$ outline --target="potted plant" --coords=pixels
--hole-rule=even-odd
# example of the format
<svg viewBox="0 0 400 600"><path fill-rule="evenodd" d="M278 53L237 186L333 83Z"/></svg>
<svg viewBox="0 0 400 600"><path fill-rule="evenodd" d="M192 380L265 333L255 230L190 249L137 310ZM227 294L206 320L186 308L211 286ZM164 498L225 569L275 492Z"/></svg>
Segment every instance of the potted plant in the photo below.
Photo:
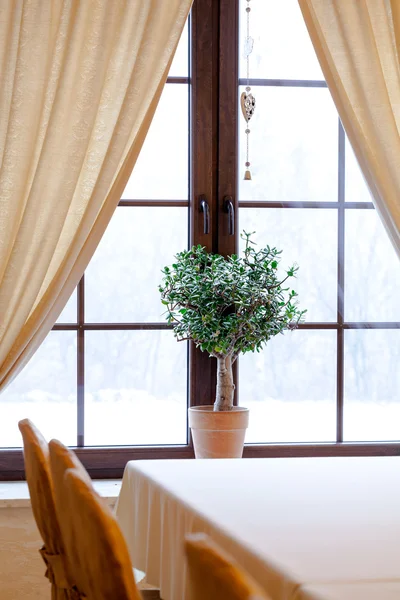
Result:
<svg viewBox="0 0 400 600"><path fill-rule="evenodd" d="M196 457L238 457L242 455L245 433L248 422L248 409L234 407L234 386L232 367L240 353L260 351L266 342L274 336L287 330L295 329L306 311L299 310L296 291L284 286L289 279L294 278L299 267L291 266L281 278L278 272L282 252L268 246L257 250L250 234L243 231L245 246L242 256L233 255L226 257L208 252L201 245L179 252L173 265L163 269L163 282L159 289L162 301L166 308L166 317L169 324L173 325L174 334L178 341L191 340L199 348L217 360L217 381L215 401L213 405L189 408L189 417Z"/></svg>

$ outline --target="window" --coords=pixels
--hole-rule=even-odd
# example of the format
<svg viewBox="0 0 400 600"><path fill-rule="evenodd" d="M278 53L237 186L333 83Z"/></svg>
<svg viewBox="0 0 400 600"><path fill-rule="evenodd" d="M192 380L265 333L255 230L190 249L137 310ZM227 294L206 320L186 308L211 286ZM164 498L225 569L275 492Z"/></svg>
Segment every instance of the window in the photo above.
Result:
<svg viewBox="0 0 400 600"><path fill-rule="evenodd" d="M400 431L396 425L400 416L400 376L397 369L400 347L400 308L396 298L400 290L400 264L375 211L368 191L322 75L297 2L286 0L282 2L252 2L252 25L255 42L251 61L254 79L251 83L258 104L251 123L251 156L253 180L239 179L239 228L257 232L256 240L283 249L283 265L299 262L300 270L295 286L302 306L308 309L305 324L293 335L274 338L260 355L242 357L240 361L240 397L251 409L252 417L246 441L260 443L395 441L399 439ZM244 125L239 121L239 166L245 163ZM241 59L239 70L240 93L245 85L245 64ZM240 0L240 15L245 14L246 0ZM241 40L246 36L241 26Z"/></svg>
<svg viewBox="0 0 400 600"><path fill-rule="evenodd" d="M386 453L400 452L399 356L400 352L400 265L377 215L324 80L296 0L253 0L251 27L255 43L251 61L251 84L258 105L251 123L251 181L244 181L245 124L239 112L239 96L247 82L243 55L245 0L195 0L146 142L112 220L82 280L34 359L1 396L0 445L10 449L0 452L2 477L21 477L23 469L17 420L29 416L48 437L57 437L78 449L78 453L94 477L120 476L127 459L192 456L186 413L188 404L211 404L215 388L215 361L184 343L177 343L164 321L157 288L162 267L172 261L173 254L189 244L198 243L226 255L240 249L239 230L256 231L256 241L283 248L283 264L298 262L300 268L296 287L302 306L308 309L307 320L298 331L274 338L261 354L243 356L239 361L237 394L241 404L252 408L245 456ZM232 196L235 208L235 235L230 235L224 197ZM210 208L210 233L205 233L198 197L205 196Z"/></svg>
<svg viewBox="0 0 400 600"><path fill-rule="evenodd" d="M177 344L163 319L158 290L162 267L172 261L175 250L189 245L189 152L190 144L189 23L187 23L180 41L163 94L141 153L114 215L83 277L52 330L25 370L13 382L1 397L0 446L13 448L21 447L21 438L17 426L18 419L30 417L47 438L56 437L77 448L113 446L188 445L187 423L188 344Z"/></svg>

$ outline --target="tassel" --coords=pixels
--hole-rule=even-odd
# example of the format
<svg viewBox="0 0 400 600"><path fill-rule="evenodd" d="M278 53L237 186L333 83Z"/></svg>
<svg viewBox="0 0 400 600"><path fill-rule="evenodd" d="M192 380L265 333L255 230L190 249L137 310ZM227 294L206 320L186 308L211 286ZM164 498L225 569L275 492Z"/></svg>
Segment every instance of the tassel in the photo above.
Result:
<svg viewBox="0 0 400 600"><path fill-rule="evenodd" d="M244 180L250 180L252 179L250 170L246 170L244 176Z"/></svg>

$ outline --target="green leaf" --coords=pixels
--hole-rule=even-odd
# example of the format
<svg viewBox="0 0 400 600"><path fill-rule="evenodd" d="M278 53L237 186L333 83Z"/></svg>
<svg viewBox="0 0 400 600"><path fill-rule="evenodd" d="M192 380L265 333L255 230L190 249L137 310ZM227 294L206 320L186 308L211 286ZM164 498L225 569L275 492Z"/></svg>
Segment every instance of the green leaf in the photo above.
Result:
<svg viewBox="0 0 400 600"><path fill-rule="evenodd" d="M294 329L304 317L305 310L300 310L296 299L297 293L289 288L282 288L283 280L278 279L277 270L282 251L267 245L261 248L257 248L249 233L244 232L240 235L245 242L245 248L242 254L229 257L208 253L205 248L199 245L177 253L173 266L163 268L163 281L159 288L162 304L170 308L166 313L167 322L174 325L174 335L179 339L186 338L191 339L204 351L209 353L215 351L224 354L234 345L235 352L248 352L259 351L270 338L289 329ZM288 277L294 276L299 268L295 265L286 271Z"/></svg>

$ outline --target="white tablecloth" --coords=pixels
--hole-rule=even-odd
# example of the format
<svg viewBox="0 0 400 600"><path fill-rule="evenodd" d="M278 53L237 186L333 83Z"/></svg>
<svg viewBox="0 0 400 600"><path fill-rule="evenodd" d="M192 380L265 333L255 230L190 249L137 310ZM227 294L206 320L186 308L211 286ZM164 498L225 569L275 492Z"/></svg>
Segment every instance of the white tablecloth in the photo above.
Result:
<svg viewBox="0 0 400 600"><path fill-rule="evenodd" d="M294 600L399 600L400 596L400 582L396 581L384 582L386 581L370 582L359 583L337 584L333 583L329 584L311 585L305 585L300 588L295 596Z"/></svg>
<svg viewBox="0 0 400 600"><path fill-rule="evenodd" d="M196 531L207 532L251 574L274 600L287 600L296 598L315 600L349 600L347 585L388 582L391 586L400 580L400 457L377 457L349 458L334 458L131 461L126 468L117 509L117 516L129 546L134 567L146 572L148 582L160 588L163 600L187 600L186 571L183 553L183 540L186 533ZM335 584L345 584L344 588L335 588Z"/></svg>

